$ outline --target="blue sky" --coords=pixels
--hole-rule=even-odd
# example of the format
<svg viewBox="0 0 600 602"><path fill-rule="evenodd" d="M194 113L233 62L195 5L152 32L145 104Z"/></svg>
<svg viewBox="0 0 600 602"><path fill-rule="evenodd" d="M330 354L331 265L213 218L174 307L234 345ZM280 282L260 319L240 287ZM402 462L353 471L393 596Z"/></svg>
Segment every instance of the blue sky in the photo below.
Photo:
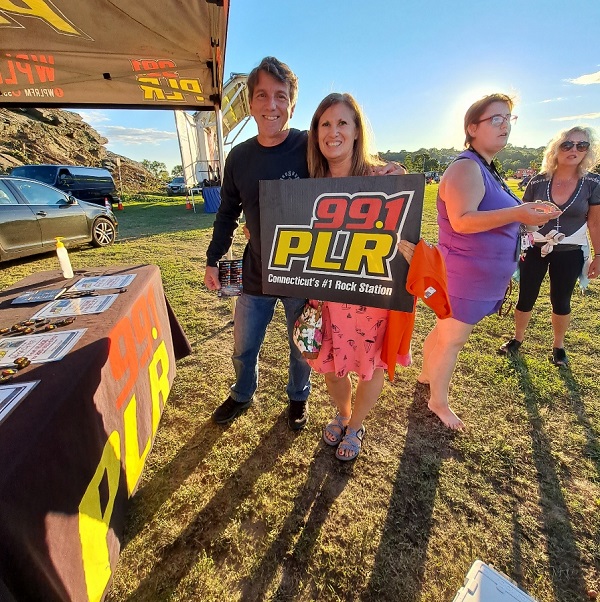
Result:
<svg viewBox="0 0 600 602"><path fill-rule="evenodd" d="M363 108L372 127L375 150L416 150L422 147L461 147L463 142L462 119L469 104L487 93L501 91L515 96L518 119L509 142L519 146L543 147L557 131L579 123L593 126L600 135L600 55L598 48L599 0L528 0L508 0L500 4L469 0L422 2L410 0L324 2L316 0L232 0L226 49L225 80L231 72L248 73L265 55L272 55L289 64L299 78L299 98L291 126L305 130L319 101L331 91L351 92ZM169 170L181 162L172 111L79 110L84 119L109 139L108 149L133 159L165 162ZM257 133L254 125L247 125L235 143Z"/></svg>

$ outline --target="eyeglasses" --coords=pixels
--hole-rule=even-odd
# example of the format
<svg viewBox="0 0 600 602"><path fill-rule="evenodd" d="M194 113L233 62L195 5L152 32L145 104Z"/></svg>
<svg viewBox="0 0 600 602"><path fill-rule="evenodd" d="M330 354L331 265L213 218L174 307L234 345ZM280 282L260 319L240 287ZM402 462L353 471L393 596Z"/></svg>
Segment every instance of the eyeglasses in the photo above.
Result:
<svg viewBox="0 0 600 602"><path fill-rule="evenodd" d="M577 151L581 152L585 152L589 149L590 143L586 141L581 141L577 142L568 140L560 144L559 148L563 151L569 151L575 147Z"/></svg>
<svg viewBox="0 0 600 602"><path fill-rule="evenodd" d="M509 123L511 125L517 121L518 117L514 115L509 114L505 115L497 114L480 120L474 123L477 124L489 120L492 126L499 127L505 122Z"/></svg>

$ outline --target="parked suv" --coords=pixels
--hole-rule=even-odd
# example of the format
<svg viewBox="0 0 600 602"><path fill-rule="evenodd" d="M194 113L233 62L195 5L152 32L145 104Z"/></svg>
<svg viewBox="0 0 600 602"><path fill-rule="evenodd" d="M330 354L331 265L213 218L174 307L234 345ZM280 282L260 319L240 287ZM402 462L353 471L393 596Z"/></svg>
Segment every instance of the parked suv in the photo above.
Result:
<svg viewBox="0 0 600 602"><path fill-rule="evenodd" d="M51 185L80 200L105 206L106 200L112 205L120 203L120 199L117 193L115 183L109 171L103 168L63 165L32 164L14 167L11 172L11 176L30 178Z"/></svg>
<svg viewBox="0 0 600 602"><path fill-rule="evenodd" d="M172 181L168 183L166 188L168 196L177 195L182 195L186 194L186 188L185 179L182 175L181 177L175 177Z"/></svg>

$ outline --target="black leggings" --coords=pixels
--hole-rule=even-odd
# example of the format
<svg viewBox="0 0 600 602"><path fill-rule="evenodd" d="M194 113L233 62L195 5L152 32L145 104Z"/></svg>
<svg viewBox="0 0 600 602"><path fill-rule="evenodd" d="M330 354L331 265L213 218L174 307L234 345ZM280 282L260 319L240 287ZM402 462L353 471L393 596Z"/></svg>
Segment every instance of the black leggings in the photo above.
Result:
<svg viewBox="0 0 600 602"><path fill-rule="evenodd" d="M550 282L550 297L553 313L557 315L567 315L571 313L570 301L576 283L584 265L583 252L581 248L573 250L561 251L554 250L545 257L541 257L541 247L531 247L527 252L523 260L519 262L520 273L519 282L519 296L516 309L523 312L531 312L539 294L540 288L547 271L549 272Z"/></svg>

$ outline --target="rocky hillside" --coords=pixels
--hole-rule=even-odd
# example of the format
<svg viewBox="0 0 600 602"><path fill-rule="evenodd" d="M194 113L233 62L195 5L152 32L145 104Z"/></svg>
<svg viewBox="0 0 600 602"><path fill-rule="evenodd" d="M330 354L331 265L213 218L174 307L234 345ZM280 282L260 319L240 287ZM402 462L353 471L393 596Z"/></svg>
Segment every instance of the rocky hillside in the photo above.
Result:
<svg viewBox="0 0 600 602"><path fill-rule="evenodd" d="M78 114L58 109L0 109L0 173L7 173L13 166L35 163L66 164L107 167L111 172L119 189L119 177L117 165L117 155L107 150L104 145L109 141L84 122ZM121 161L121 174L124 192L134 193L139 192L164 191L164 184L155 178L139 163L120 155Z"/></svg>

